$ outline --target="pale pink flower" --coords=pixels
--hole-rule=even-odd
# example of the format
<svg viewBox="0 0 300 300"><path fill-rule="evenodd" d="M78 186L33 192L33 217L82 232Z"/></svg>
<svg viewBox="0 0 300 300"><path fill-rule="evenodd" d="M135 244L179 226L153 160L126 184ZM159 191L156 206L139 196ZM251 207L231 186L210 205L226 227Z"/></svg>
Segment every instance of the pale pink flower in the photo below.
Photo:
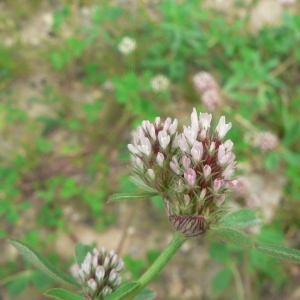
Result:
<svg viewBox="0 0 300 300"><path fill-rule="evenodd" d="M294 6L296 4L297 0L278 0L278 3L282 6L288 6L286 7L290 6Z"/></svg>
<svg viewBox="0 0 300 300"><path fill-rule="evenodd" d="M218 86L215 80L212 76L212 75L206 72L200 72L193 76L193 82L195 87L198 92L203 93L209 90L217 90L218 88Z"/></svg>
<svg viewBox="0 0 300 300"><path fill-rule="evenodd" d="M265 132L261 132L256 135L253 142L253 145L258 148L265 152L270 151L277 147L279 143L278 137L272 133L267 131Z"/></svg>
<svg viewBox="0 0 300 300"><path fill-rule="evenodd" d="M192 186L195 184L197 176L196 177L196 173L193 169L189 168L188 168L184 174L184 177L189 185Z"/></svg>
<svg viewBox="0 0 300 300"><path fill-rule="evenodd" d="M207 90L209 91L205 91L202 96L202 102L205 108L206 108L211 111L213 111L218 107L221 105L221 99L218 91L216 90Z"/></svg>

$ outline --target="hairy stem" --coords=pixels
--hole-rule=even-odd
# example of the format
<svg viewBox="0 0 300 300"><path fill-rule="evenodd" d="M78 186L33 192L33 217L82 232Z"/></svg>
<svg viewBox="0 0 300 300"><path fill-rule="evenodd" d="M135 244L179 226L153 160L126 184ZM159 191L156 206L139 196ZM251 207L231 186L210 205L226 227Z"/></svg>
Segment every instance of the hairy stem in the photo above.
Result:
<svg viewBox="0 0 300 300"><path fill-rule="evenodd" d="M171 259L179 249L185 241L187 238L181 234L178 233L177 232L171 241L166 248L160 255L156 260L145 273L141 276L137 282L139 283L139 286L130 293L125 296L120 298L120 300L130 300L146 287L149 282L158 274Z"/></svg>

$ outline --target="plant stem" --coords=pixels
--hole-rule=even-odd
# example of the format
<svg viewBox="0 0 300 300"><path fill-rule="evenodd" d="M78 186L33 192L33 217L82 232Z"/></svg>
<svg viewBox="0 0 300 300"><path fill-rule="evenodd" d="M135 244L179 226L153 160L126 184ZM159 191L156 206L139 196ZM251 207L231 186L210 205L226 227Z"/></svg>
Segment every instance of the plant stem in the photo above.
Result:
<svg viewBox="0 0 300 300"><path fill-rule="evenodd" d="M187 238L182 235L183 234L176 233L175 235L167 247L156 260L151 266L141 277L138 281L139 282L141 286L145 287L153 278L153 277L157 275L170 260L179 249L185 241Z"/></svg>
<svg viewBox="0 0 300 300"><path fill-rule="evenodd" d="M187 238L181 234L177 233L175 235L167 247L145 273L141 276L137 282L139 283L139 286L135 289L129 294L127 294L124 298L122 297L121 296L120 300L131 300L135 296L143 289L147 286L147 285L164 267L171 259L185 241Z"/></svg>
<svg viewBox="0 0 300 300"><path fill-rule="evenodd" d="M233 272L233 276L235 281L236 286L237 294L239 300L245 300L245 295L244 291L243 284L240 274L235 264L232 264L231 267Z"/></svg>

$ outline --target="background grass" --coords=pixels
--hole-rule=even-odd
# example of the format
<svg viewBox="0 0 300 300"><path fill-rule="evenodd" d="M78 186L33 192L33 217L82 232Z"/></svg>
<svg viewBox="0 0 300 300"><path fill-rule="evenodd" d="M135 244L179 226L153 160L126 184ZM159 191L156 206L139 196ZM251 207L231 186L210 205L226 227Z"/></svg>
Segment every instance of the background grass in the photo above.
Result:
<svg viewBox="0 0 300 300"><path fill-rule="evenodd" d="M131 140L130 132L144 119L154 120L156 116L178 118L181 123L189 117L194 106L200 111L207 111L193 84L192 77L202 70L212 74L218 83L222 104L212 112L215 120L223 114L234 125L228 137L235 143L235 153L240 164L237 173L246 176L259 175L251 188L259 200L256 210L268 221L257 233L263 241L282 243L284 239L289 246L299 248L300 182L299 178L300 156L299 152L300 128L299 100L300 25L299 4L286 8L273 1L273 18L267 18L272 12L265 8L265 18L259 13L264 1L237 1L226 8L199 0L179 1L30 1L8 0L0 3L0 126L1 136L0 159L0 244L3 251L0 273L1 293L10 299L22 295L29 285L38 287L43 291L53 283L32 269L5 242L5 238L18 238L38 248L53 262L67 270L73 260L63 256L55 245L69 241L70 249L75 242L84 238L74 232L74 228L86 227L95 232L94 241L110 232L108 240L114 240L114 246L123 249L129 277L136 278L159 253L161 245L171 231L168 227L160 198L142 204L106 205L107 198L112 192L133 191L136 187L127 179L130 172L130 157L126 146ZM252 299L290 299L299 284L300 269L293 265L280 263L255 252L248 252L208 240L191 242L195 253L200 248L211 256L210 271L202 270L200 259L183 249L182 256L176 259L190 269L185 271L190 281L178 292L163 286L164 282L173 282L171 266L164 274L161 286L156 286L160 299L203 299L209 295L210 299ZM135 257L134 240L126 249L124 240L129 239L127 228L141 242L144 236L156 231L161 234L146 243L143 255ZM265 131L271 132L278 140L278 147L264 152L253 144L256 136ZM169 89L156 93L151 86L151 77L161 73L170 80ZM125 35L136 40L136 49L128 55L121 54L117 47ZM277 194L269 194L270 201L266 201L261 186L273 184ZM208 288L198 287L197 276L204 277L207 272ZM242 196L232 202L243 207L247 204ZM112 227L119 233L118 238L111 234ZM193 269L195 259L199 261Z"/></svg>

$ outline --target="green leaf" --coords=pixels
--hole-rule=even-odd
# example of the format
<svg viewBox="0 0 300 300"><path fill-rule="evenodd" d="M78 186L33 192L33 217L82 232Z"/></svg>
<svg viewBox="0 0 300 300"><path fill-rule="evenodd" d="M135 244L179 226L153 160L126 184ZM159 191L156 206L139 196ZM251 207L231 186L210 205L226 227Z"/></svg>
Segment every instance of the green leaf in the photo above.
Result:
<svg viewBox="0 0 300 300"><path fill-rule="evenodd" d="M151 200L155 207L159 209L164 209L165 207L164 201L162 199L160 195L158 196L152 197L152 199Z"/></svg>
<svg viewBox="0 0 300 300"><path fill-rule="evenodd" d="M221 292L225 290L228 286L231 280L232 274L231 268L227 267L222 269L214 276L214 277L212 281L212 288L214 292Z"/></svg>
<svg viewBox="0 0 300 300"><path fill-rule="evenodd" d="M36 140L38 150L42 153L47 153L51 151L52 149L52 145L50 141L46 141L48 140L42 138L38 138L37 141Z"/></svg>
<svg viewBox="0 0 300 300"><path fill-rule="evenodd" d="M93 248L93 247L88 245L84 245L84 244L80 242L76 244L75 249L75 255L76 261L79 267L82 264L88 252L92 252Z"/></svg>
<svg viewBox="0 0 300 300"><path fill-rule="evenodd" d="M257 237L258 240L264 242L272 244L273 244L275 240L277 245L283 243L284 239L284 234L281 228L278 228L274 223L272 227L272 225L266 225L262 226L259 234Z"/></svg>
<svg viewBox="0 0 300 300"><path fill-rule="evenodd" d="M130 176L129 179L136 185L142 189L143 189L149 192L157 193L158 192L154 189L148 186L139 178L132 176Z"/></svg>
<svg viewBox="0 0 300 300"><path fill-rule="evenodd" d="M156 298L156 292L152 290L151 289L146 287L146 288L141 291L138 295L133 298L133 300L151 300Z"/></svg>
<svg viewBox="0 0 300 300"><path fill-rule="evenodd" d="M105 300L117 300L122 298L120 297L124 297L130 293L135 289L139 287L140 284L137 282L133 281L125 284L119 287L116 291L105 298Z"/></svg>
<svg viewBox="0 0 300 300"><path fill-rule="evenodd" d="M284 151L282 152L281 153L281 154L284 160L288 163L292 165L296 165L296 166L300 167L300 155L299 153L295 153L290 151Z"/></svg>
<svg viewBox="0 0 300 300"><path fill-rule="evenodd" d="M131 274L133 279L135 280L139 278L141 274L142 270L145 266L145 261L142 259L133 259L131 256L127 255L123 257L123 260L126 266L126 268Z"/></svg>
<svg viewBox="0 0 300 300"><path fill-rule="evenodd" d="M253 242L250 237L243 232L229 227L215 227L211 226L211 232L216 235L222 240L227 243L232 244L245 248L252 248L253 246Z"/></svg>
<svg viewBox="0 0 300 300"><path fill-rule="evenodd" d="M66 300L85 300L87 299L83 297L73 293L61 288L54 288L49 290L44 294L47 296L55 299Z"/></svg>
<svg viewBox="0 0 300 300"><path fill-rule="evenodd" d="M27 260L41 271L45 273L52 278L57 281L62 281L71 285L79 287L81 286L76 280L68 276L59 270L47 260L44 256L34 249L32 248L28 245L19 241L11 239L12 240L9 240L12 245L14 245Z"/></svg>
<svg viewBox="0 0 300 300"><path fill-rule="evenodd" d="M46 274L40 271L36 271L31 275L31 279L34 285L37 289L42 290L46 289L52 282L53 284L53 279L51 278Z"/></svg>
<svg viewBox="0 0 300 300"><path fill-rule="evenodd" d="M278 165L280 157L278 153L276 152L270 152L272 153L267 153L264 157L264 164L267 170L274 170Z"/></svg>
<svg viewBox="0 0 300 300"><path fill-rule="evenodd" d="M10 283L9 282L8 288L8 292L11 297L15 297L22 294L26 289L28 285L29 281L29 277L27 276L21 276L14 280Z"/></svg>
<svg viewBox="0 0 300 300"><path fill-rule="evenodd" d="M249 209L240 209L242 210L235 211L231 213L226 215L221 219L220 224L222 226L238 228L245 228L247 227L256 225L261 223L262 221L261 220L257 218L256 214L253 210Z"/></svg>
<svg viewBox="0 0 300 300"><path fill-rule="evenodd" d="M218 262L224 263L229 261L230 259L230 253L226 245L216 242L212 242L209 247L209 253L212 259Z"/></svg>
<svg viewBox="0 0 300 300"><path fill-rule="evenodd" d="M108 202L117 202L133 200L148 198L151 197L156 196L159 194L156 192L147 192L143 193L120 193L114 194L109 197Z"/></svg>
<svg viewBox="0 0 300 300"><path fill-rule="evenodd" d="M278 245L261 242L256 242L256 250L257 250L278 259L282 260L296 263L300 263L300 251L298 250L285 247Z"/></svg>
<svg viewBox="0 0 300 300"><path fill-rule="evenodd" d="M3 238L7 236L7 232L4 230L0 228L0 238Z"/></svg>

